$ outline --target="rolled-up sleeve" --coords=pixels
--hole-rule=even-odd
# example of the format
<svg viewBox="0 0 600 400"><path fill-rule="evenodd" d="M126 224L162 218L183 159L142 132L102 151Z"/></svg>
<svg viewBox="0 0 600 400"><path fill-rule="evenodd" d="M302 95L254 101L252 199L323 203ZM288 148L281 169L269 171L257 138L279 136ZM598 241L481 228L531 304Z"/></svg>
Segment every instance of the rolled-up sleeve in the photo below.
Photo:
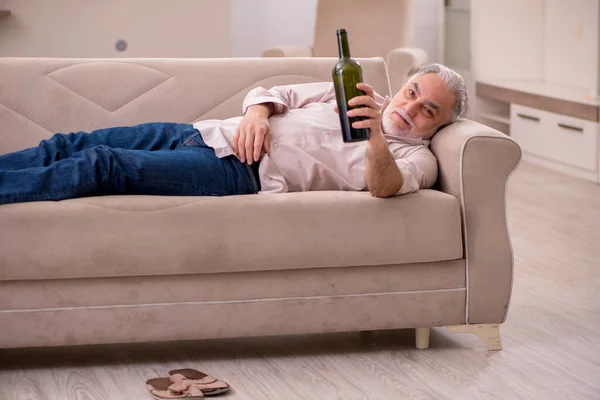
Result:
<svg viewBox="0 0 600 400"><path fill-rule="evenodd" d="M275 114L281 114L290 109L301 108L306 105L312 103L332 101L335 97L335 90L332 83L328 82L319 82L315 83L297 84L292 85L278 86L268 89L262 87L258 87L250 91L243 101L243 113L245 114L248 107L258 104L271 103L275 106Z"/></svg>
<svg viewBox="0 0 600 400"><path fill-rule="evenodd" d="M242 112L245 114L248 108L253 105L269 103L273 104L275 114L280 114L290 107L288 105L279 95L278 97L273 89L270 91L262 87L258 87L250 91L244 100Z"/></svg>
<svg viewBox="0 0 600 400"><path fill-rule="evenodd" d="M436 182L438 174L438 168L437 161L435 157L428 148L424 147L403 158L396 158L395 162L403 177L403 185L395 195L402 195L412 193L422 189L427 189L432 187Z"/></svg>

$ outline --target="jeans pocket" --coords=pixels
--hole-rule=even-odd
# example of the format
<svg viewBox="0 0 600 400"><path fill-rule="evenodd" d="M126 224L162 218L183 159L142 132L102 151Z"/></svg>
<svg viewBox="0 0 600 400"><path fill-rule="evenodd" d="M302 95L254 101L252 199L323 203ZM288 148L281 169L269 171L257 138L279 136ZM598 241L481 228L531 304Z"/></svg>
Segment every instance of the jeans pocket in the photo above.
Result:
<svg viewBox="0 0 600 400"><path fill-rule="evenodd" d="M191 147L197 147L204 146L205 144L201 136L200 132L196 132L198 133L193 134L184 141L181 146L182 147L186 146Z"/></svg>

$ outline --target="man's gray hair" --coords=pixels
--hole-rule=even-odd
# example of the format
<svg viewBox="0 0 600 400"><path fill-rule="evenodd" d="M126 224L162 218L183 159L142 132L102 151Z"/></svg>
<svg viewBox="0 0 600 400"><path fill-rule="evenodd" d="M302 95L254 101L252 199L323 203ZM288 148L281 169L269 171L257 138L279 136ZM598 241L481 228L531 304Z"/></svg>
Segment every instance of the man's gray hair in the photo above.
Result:
<svg viewBox="0 0 600 400"><path fill-rule="evenodd" d="M430 63L417 67L410 71L410 75L409 82L422 75L430 73L435 73L442 79L450 91L455 97L455 103L450 118L450 122L454 122L458 119L467 115L469 107L469 98L464 80L460 74L453 70L441 64L435 63Z"/></svg>

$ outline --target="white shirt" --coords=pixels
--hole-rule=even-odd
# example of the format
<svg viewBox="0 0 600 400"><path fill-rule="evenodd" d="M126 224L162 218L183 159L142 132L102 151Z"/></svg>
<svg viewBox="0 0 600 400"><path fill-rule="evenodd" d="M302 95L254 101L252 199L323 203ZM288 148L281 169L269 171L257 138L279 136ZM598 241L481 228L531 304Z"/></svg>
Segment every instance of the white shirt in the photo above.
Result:
<svg viewBox="0 0 600 400"><path fill-rule="evenodd" d="M269 119L271 130L270 152L262 155L259 168L259 173L262 189L260 193L275 193L322 190L363 191L367 189L365 177L367 141L343 143L339 115L334 110L336 104L334 84L325 82L273 87L269 90L259 87L249 92L243 103L243 113L253 104L274 103L275 113ZM437 161L429 149L429 141L385 135L389 148L404 179L403 187L396 194L405 194L433 186L437 178ZM224 120L207 120L194 123L194 127L200 131L206 144L214 149L217 156L221 158L235 154L230 143L243 116ZM375 100L381 106L385 99L376 93Z"/></svg>

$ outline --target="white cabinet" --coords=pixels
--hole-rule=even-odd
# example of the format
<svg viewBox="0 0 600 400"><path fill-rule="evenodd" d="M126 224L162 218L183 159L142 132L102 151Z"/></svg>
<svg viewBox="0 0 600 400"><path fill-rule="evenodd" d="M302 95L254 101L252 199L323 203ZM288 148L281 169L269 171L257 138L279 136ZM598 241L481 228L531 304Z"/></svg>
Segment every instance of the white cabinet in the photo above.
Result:
<svg viewBox="0 0 600 400"><path fill-rule="evenodd" d="M512 136L522 147L526 155L525 159L561 172L600 183L599 138L600 90L600 6L598 0L506 0L502 1L474 1L471 8L472 70L476 83L476 94L473 98L474 119Z"/></svg>
<svg viewBox="0 0 600 400"><path fill-rule="evenodd" d="M510 112L511 135L519 144L525 153L582 170L582 176L587 172L596 177L598 170L598 153L599 149L598 128L598 123L554 113L534 108L512 104Z"/></svg>

